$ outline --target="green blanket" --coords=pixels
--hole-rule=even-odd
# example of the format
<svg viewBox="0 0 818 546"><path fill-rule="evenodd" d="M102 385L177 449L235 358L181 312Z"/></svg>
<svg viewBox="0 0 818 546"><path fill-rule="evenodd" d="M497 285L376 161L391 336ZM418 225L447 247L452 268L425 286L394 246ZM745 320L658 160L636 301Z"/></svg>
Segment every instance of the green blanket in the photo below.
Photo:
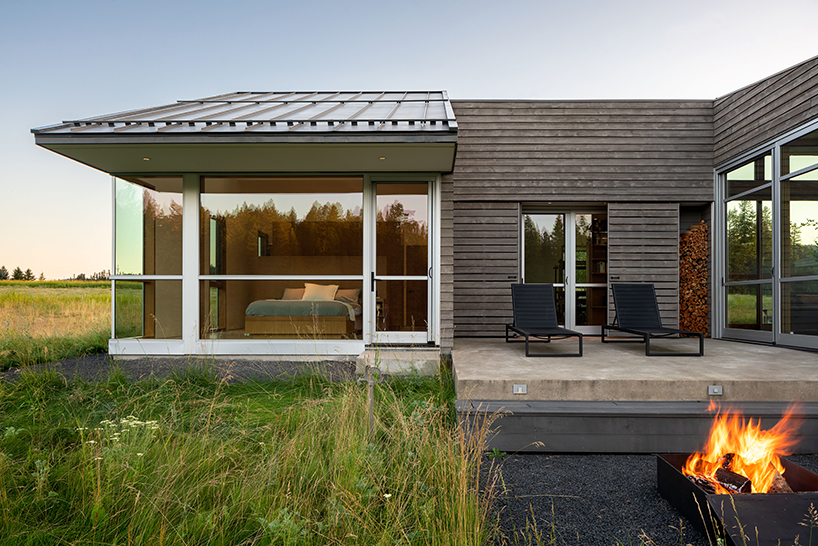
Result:
<svg viewBox="0 0 818 546"><path fill-rule="evenodd" d="M355 320L354 307L343 302L333 300L327 301L283 300L259 300L251 303L246 310L246 316L317 316L321 317L336 316L348 316L350 320Z"/></svg>

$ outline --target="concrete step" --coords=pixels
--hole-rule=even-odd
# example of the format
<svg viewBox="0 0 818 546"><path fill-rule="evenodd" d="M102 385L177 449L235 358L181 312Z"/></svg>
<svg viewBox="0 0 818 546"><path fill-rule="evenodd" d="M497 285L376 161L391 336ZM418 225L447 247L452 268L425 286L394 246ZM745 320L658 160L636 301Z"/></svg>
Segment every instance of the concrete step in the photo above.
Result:
<svg viewBox="0 0 818 546"><path fill-rule="evenodd" d="M495 448L507 452L621 453L689 453L702 450L709 433L714 414L706 402L588 401L573 401L457 400L456 407L459 422L470 431L489 422L494 432L488 444L489 449ZM818 453L818 401L800 404L797 420L800 424L801 441L792 453ZM731 408L740 409L746 418L753 417L765 430L773 427L781 418L789 404L784 402L749 402L731 404Z"/></svg>

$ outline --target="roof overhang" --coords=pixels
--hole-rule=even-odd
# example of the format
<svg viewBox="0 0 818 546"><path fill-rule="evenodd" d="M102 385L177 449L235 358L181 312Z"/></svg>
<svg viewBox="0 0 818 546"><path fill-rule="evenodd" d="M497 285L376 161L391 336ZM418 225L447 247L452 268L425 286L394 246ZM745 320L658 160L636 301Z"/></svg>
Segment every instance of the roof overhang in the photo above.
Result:
<svg viewBox="0 0 818 546"><path fill-rule="evenodd" d="M72 121L33 130L35 144L110 174L247 173L448 172L453 170L457 136L457 122L445 91L403 92L294 92L278 93L240 92L128 112Z"/></svg>
<svg viewBox="0 0 818 546"><path fill-rule="evenodd" d="M371 141L351 139L312 139L308 141L284 142L266 141L242 142L237 139L208 139L204 142L170 142L162 139L125 142L116 138L75 139L68 136L37 136L35 140L38 145L91 167L110 174L128 173L135 174L201 172L215 173L284 172L422 172L449 172L453 169L457 135L447 138L399 140L394 138Z"/></svg>

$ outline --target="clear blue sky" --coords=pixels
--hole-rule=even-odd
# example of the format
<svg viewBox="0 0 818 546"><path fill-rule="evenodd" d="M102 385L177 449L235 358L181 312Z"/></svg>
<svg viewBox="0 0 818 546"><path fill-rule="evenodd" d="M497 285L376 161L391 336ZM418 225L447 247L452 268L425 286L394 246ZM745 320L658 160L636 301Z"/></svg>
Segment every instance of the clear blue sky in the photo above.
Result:
<svg viewBox="0 0 818 546"><path fill-rule="evenodd" d="M30 268L53 279L110 269L111 201L109 176L34 146L29 129L58 122L240 90L351 90L446 89L452 98L667 98L712 99L818 54L818 0L696 0L424 1L207 1L142 0L68 1L0 0L0 161L0 266Z"/></svg>

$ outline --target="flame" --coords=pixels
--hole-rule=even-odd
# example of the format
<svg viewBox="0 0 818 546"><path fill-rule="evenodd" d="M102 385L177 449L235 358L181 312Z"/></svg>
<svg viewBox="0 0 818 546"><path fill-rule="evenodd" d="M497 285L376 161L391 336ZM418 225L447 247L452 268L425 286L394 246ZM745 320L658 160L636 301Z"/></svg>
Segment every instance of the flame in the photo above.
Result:
<svg viewBox="0 0 818 546"><path fill-rule="evenodd" d="M753 493L768 493L776 471L783 474L785 470L778 455L787 455L798 442L797 432L801 422L793 418L798 408L797 404L788 407L781 419L773 428L765 431L760 429L760 422L756 422L751 418L747 422L740 411L727 408L723 414L721 408L712 404L708 411L716 411L709 438L703 453L694 453L688 459L682 471L687 476L699 475L712 479L719 467L726 465L730 470L751 480ZM714 483L718 493L730 493L730 492ZM724 457L731 454L733 459L727 461Z"/></svg>

